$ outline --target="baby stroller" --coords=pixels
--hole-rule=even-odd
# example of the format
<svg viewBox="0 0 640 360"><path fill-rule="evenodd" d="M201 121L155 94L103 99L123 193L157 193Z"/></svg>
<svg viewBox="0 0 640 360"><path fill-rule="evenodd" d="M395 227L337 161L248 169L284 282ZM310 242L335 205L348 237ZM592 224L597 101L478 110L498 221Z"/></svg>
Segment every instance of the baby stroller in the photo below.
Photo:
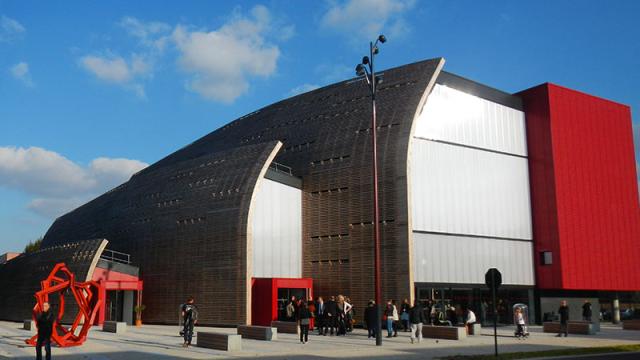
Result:
<svg viewBox="0 0 640 360"><path fill-rule="evenodd" d="M516 330L514 334L516 338L521 339L525 339L529 337L528 326L529 321L528 318L528 307L526 304L518 303L513 306L513 311L514 323L516 326Z"/></svg>

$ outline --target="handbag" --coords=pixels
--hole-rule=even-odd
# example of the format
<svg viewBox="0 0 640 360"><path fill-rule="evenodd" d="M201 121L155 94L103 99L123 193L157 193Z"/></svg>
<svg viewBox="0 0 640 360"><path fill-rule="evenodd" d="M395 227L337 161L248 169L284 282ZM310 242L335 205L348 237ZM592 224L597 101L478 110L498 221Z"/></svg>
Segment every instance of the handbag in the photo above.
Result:
<svg viewBox="0 0 640 360"><path fill-rule="evenodd" d="M309 325L310 323L310 319L308 318L304 318L300 320L300 324L303 325Z"/></svg>

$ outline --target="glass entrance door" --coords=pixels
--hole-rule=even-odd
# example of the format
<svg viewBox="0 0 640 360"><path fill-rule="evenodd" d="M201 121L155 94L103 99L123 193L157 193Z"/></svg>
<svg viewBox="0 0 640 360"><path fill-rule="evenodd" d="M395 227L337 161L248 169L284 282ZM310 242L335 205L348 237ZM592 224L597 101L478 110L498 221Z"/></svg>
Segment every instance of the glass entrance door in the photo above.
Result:
<svg viewBox="0 0 640 360"><path fill-rule="evenodd" d="M296 300L296 301L302 299L306 301L308 295L308 290L303 288L278 288L278 321L285 321L292 320L287 318L286 307L289 302L294 295Z"/></svg>

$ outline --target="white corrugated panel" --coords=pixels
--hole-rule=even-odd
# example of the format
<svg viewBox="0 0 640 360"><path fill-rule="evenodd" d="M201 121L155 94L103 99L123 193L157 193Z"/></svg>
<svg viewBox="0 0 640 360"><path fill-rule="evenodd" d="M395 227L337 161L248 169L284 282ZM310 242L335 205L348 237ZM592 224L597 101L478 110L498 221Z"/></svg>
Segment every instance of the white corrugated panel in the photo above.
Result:
<svg viewBox="0 0 640 360"><path fill-rule="evenodd" d="M443 85L436 84L432 92L429 96L421 114L417 120L414 136L424 138L438 140L520 155L527 156L525 117L523 112L518 110L486 100Z"/></svg>
<svg viewBox="0 0 640 360"><path fill-rule="evenodd" d="M282 277L299 278L302 274L301 268L302 262L302 203L301 190L267 179L262 179L254 201L253 208L252 223L253 277Z"/></svg>
<svg viewBox="0 0 640 360"><path fill-rule="evenodd" d="M415 282L444 283L483 284L486 271L492 267L499 269L502 274L503 284L516 285L534 285L533 250L533 243L529 241L505 240L458 236L419 233L413 232L413 265Z"/></svg>
<svg viewBox="0 0 640 360"><path fill-rule="evenodd" d="M518 157L414 138L412 144L411 183L413 229L423 231L532 240L529 184L527 159Z"/></svg>

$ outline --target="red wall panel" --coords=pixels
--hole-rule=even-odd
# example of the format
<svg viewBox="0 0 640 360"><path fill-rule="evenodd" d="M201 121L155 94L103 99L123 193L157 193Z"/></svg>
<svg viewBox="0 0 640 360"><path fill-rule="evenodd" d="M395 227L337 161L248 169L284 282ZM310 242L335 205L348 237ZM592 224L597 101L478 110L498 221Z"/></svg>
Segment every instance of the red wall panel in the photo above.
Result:
<svg viewBox="0 0 640 360"><path fill-rule="evenodd" d="M544 84L521 93L526 111L530 172L533 226L536 251L553 251L554 265L543 265L536 259L537 287L544 289L607 290L640 290L640 274L637 270L637 261L640 257L640 213L630 111L629 107L552 84Z"/></svg>

